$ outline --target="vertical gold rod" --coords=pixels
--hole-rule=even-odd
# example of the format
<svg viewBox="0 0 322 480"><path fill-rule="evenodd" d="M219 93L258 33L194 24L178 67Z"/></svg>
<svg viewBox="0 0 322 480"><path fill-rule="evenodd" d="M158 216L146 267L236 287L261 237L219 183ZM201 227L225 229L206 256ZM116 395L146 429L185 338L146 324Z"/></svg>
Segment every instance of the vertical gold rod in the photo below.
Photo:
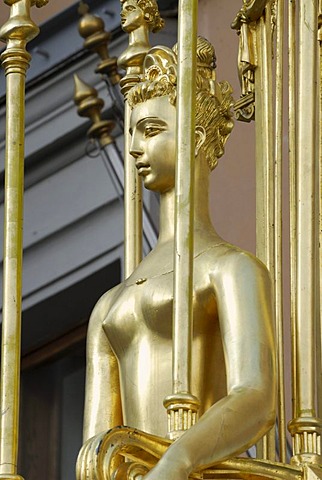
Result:
<svg viewBox="0 0 322 480"><path fill-rule="evenodd" d="M4 261L2 341L1 374L1 387L0 454L0 479L18 479L17 470L19 411L21 320L23 216L24 133L25 83L25 76L30 60L30 56L26 50L26 43L38 34L38 28L30 18L30 0L19 0L11 6L10 17L0 30L0 38L7 43L7 48L1 56L2 65L5 69L7 93L6 108L6 144L5 177L4 224Z"/></svg>
<svg viewBox="0 0 322 480"><path fill-rule="evenodd" d="M297 191L298 195L297 228L298 239L297 252L297 335L296 339L298 368L297 383L298 396L296 413L299 417L303 414L315 415L315 378L314 374L315 366L315 347L314 343L315 333L314 323L316 314L316 300L315 296L316 280L316 190L315 186L316 178L316 151L317 115L316 104L317 96L316 83L317 19L317 2L304 1L299 3L299 25L298 110L297 149Z"/></svg>
<svg viewBox="0 0 322 480"><path fill-rule="evenodd" d="M195 147L195 103L197 16L198 5L197 0L180 0L179 5L178 60L177 115L177 158L176 181L175 237L174 260L174 295L173 318L173 393L186 392L190 393L190 374L192 331L192 297L193 275L193 224L194 202L194 169Z"/></svg>
<svg viewBox="0 0 322 480"><path fill-rule="evenodd" d="M321 421L317 418L315 405L316 397L316 329L317 307L317 244L318 240L317 223L317 212L319 201L317 189L318 162L317 157L317 143L318 125L317 106L318 102L317 93L317 36L318 2L303 0L298 5L299 54L298 59L297 121L296 142L297 208L297 261L296 282L297 310L295 342L297 369L296 381L297 399L295 407L295 417L289 427L294 439L295 450L292 462L300 462L321 463L320 446Z"/></svg>
<svg viewBox="0 0 322 480"><path fill-rule="evenodd" d="M272 86L271 55L272 49L269 29L267 27L269 21L267 14L265 20L262 16L259 22L259 32L260 58L259 65L255 71L256 75L256 143L256 155L257 161L256 168L257 172L256 211L256 251L257 255L267 266L273 277L274 271L274 224L273 220L274 210L274 172L272 159L274 158L273 154L274 148L272 130L273 124L272 95Z"/></svg>
<svg viewBox="0 0 322 480"><path fill-rule="evenodd" d="M317 374L318 378L318 416L322 417L322 1L319 0L319 22L318 20L319 33L318 37L319 43L319 173L318 178L319 206L319 265L318 269L319 283L319 302L320 310L319 308L320 315L318 320L319 324L318 341L318 370Z"/></svg>
<svg viewBox="0 0 322 480"><path fill-rule="evenodd" d="M275 304L276 326L277 352L278 378L278 405L279 427L279 443L280 461L286 464L286 438L285 415L284 367L284 342L283 319L283 308L282 261L282 203L283 173L282 169L283 157L283 61L284 39L284 0L278 0L277 7L276 70L276 84L275 135L275 203L274 207L275 243Z"/></svg>
<svg viewBox="0 0 322 480"><path fill-rule="evenodd" d="M272 278L275 278L274 267L274 168L273 163L274 153L273 132L272 87L272 61L271 54L272 50L271 33L271 19L270 4L269 2L264 15L260 18L257 30L259 50L258 53L258 66L255 71L256 122L255 126L256 136L256 255L265 263L271 274ZM272 429L266 437L257 446L257 455L261 458L275 460L275 429Z"/></svg>
<svg viewBox="0 0 322 480"><path fill-rule="evenodd" d="M130 119L130 108L126 99L128 91L139 82L145 56L150 47L149 40L149 26L145 18L147 13L144 7L135 2L130 8L127 2L121 1L122 9L121 16L125 21L123 27L124 31L129 34L129 43L127 48L118 56L118 66L126 71L126 75L120 80L120 87L125 99L124 140L124 231L125 238L124 243L124 277L127 278L134 270L141 260L142 256L142 186L135 165L134 159L130 154L130 137L129 133ZM136 15L131 15L131 8L135 9L140 18L139 22ZM161 22L157 29L161 29L162 24Z"/></svg>
<svg viewBox="0 0 322 480"><path fill-rule="evenodd" d="M289 200L290 208L290 293L291 303L290 307L291 319L292 355L292 417L296 418L296 404L297 400L296 381L297 372L296 357L296 344L295 340L296 334L296 276L296 254L297 250L296 221L297 190L296 185L296 91L296 0L288 0L288 72L289 76L288 80L289 88L288 132L289 142L289 184L290 196Z"/></svg>
<svg viewBox="0 0 322 480"><path fill-rule="evenodd" d="M142 191L141 180L139 179L133 158L129 153L130 149L129 120L130 122L130 108L127 101L125 101L124 137L124 214L125 244L124 278L128 278L140 262L142 257Z"/></svg>

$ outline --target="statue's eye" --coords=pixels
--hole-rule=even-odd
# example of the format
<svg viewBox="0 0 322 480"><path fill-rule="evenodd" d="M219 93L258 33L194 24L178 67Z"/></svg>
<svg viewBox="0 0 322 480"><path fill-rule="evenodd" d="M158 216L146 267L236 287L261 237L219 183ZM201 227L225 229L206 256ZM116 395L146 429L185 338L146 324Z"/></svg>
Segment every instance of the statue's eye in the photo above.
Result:
<svg viewBox="0 0 322 480"><path fill-rule="evenodd" d="M126 7L126 11L130 12L135 10L136 9L135 6L131 5L130 5Z"/></svg>
<svg viewBox="0 0 322 480"><path fill-rule="evenodd" d="M147 125L144 130L144 133L146 137L152 137L159 134L160 133L165 130L165 127L163 127L159 125Z"/></svg>

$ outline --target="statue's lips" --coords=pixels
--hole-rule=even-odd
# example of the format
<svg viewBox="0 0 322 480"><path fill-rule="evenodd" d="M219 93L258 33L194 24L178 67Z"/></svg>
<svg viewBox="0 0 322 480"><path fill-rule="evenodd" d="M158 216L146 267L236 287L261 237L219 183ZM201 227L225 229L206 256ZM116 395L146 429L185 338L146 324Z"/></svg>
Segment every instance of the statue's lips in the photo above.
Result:
<svg viewBox="0 0 322 480"><path fill-rule="evenodd" d="M137 163L136 166L139 175L146 176L150 171L150 165L148 164Z"/></svg>

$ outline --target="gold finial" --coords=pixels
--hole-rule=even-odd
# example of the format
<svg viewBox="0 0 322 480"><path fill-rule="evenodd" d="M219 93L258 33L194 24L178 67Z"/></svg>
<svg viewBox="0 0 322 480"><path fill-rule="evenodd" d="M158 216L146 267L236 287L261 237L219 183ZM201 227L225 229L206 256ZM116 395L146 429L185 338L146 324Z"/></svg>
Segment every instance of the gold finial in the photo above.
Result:
<svg viewBox="0 0 322 480"><path fill-rule="evenodd" d="M120 79L117 69L117 60L115 57L111 58L108 51L108 44L111 39L111 33L105 31L105 26L103 20L97 16L89 13L89 7L85 2L81 1L78 8L78 12L81 16L79 23L79 34L85 39L84 44L84 48L91 50L97 53L101 59L101 63L97 67L96 72L107 75L110 79L113 85L118 83Z"/></svg>
<svg viewBox="0 0 322 480"><path fill-rule="evenodd" d="M33 0L30 2L31 6L35 6L34 5L39 8L40 8L48 4L49 0ZM7 5L11 6L21 0L4 0L4 1Z"/></svg>
<svg viewBox="0 0 322 480"><path fill-rule="evenodd" d="M35 4L37 8L40 8L48 4L49 2L49 0L37 0L34 2L32 2L32 6L33 5Z"/></svg>
<svg viewBox="0 0 322 480"><path fill-rule="evenodd" d="M12 0L6 0L7 4L12 6L9 19L0 29L0 40L6 43L10 43L10 50L9 48L1 55L2 65L6 70L8 66L25 70L29 67L30 55L25 49L26 43L30 41L38 35L39 29L30 17L30 9L28 3L21 1L17 2ZM17 55L13 55L14 48L19 49L20 59ZM17 27L19 24L19 30ZM11 59L8 62L7 59Z"/></svg>
<svg viewBox="0 0 322 480"><path fill-rule="evenodd" d="M78 9L78 14L80 15L84 15L88 13L89 12L89 8L88 4L84 3L86 2L80 1Z"/></svg>
<svg viewBox="0 0 322 480"><path fill-rule="evenodd" d="M9 18L0 30L0 38L8 45L0 57L2 65L5 71L7 96L6 109L6 143L5 166L6 178L4 207L3 290L3 302L1 368L0 383L1 387L0 402L0 410L4 413L0 417L0 480L23 480L17 473L19 426L19 404L21 345L21 328L22 292L21 288L23 245L22 239L23 217L24 151L25 83L25 77L31 57L25 48L28 42L38 35L39 29L30 17L30 0L8 1L5 2L11 6Z"/></svg>
<svg viewBox="0 0 322 480"><path fill-rule="evenodd" d="M84 82L76 75L74 75L75 86L74 101L78 108L78 113L80 116L87 117L92 120L92 125L87 134L90 138L99 140L101 146L105 146L115 141L114 140L110 133L113 129L115 125L113 121L109 120L101 120L101 111L104 105L104 103L102 99L98 97L97 90Z"/></svg>

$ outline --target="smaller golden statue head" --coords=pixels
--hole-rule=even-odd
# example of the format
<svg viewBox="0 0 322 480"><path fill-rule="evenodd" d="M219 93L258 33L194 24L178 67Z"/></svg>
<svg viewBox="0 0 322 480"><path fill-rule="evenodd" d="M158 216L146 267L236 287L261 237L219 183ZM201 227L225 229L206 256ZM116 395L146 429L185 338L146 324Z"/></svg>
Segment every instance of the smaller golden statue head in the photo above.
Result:
<svg viewBox="0 0 322 480"><path fill-rule="evenodd" d="M160 30L164 25L164 21L161 17L158 8L157 2L154 0L121 0L122 7L121 16L121 20L122 28L125 32L129 33L135 30L145 24L148 27L149 31L156 32Z"/></svg>
<svg viewBox="0 0 322 480"><path fill-rule="evenodd" d="M224 146L233 128L232 111L231 109L233 102L231 85L226 81L218 83L216 79L216 60L214 48L206 39L198 36L197 47L196 103L196 126L202 126L207 136L202 147L210 169L215 169L219 159L224 153ZM128 101L131 108L138 104L153 98L168 96L171 104L176 105L177 83L177 44L171 49L158 46L150 49L145 58L141 81L129 91Z"/></svg>

